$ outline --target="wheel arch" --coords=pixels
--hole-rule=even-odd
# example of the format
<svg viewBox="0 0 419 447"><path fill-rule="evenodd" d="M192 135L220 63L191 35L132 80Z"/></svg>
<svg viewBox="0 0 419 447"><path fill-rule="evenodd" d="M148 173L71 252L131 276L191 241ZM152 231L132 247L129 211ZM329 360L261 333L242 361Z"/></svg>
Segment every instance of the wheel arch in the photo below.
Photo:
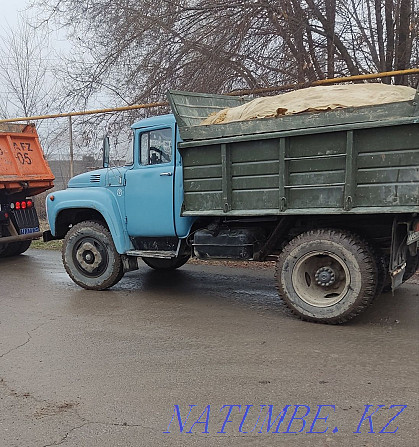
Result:
<svg viewBox="0 0 419 447"><path fill-rule="evenodd" d="M95 209L89 208L67 208L62 210L57 214L55 222L55 236L58 238L63 239L71 227L83 221L87 221L88 220L100 222L106 226L109 230L109 227L102 213L101 213Z"/></svg>
<svg viewBox="0 0 419 447"><path fill-rule="evenodd" d="M118 253L122 254L133 247L128 237L124 220L119 206L115 198L110 192L105 190L99 191L93 191L80 188L77 191L69 189L54 193L54 200L47 200L47 204L48 218L52 234L58 239L63 239L71 227L83 221L97 221L105 225L111 234Z"/></svg>

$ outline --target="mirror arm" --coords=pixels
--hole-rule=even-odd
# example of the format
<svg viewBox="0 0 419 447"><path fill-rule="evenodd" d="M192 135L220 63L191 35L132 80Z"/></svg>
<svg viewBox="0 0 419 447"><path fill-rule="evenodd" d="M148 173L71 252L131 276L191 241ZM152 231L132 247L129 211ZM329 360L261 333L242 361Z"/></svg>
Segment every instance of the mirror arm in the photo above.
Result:
<svg viewBox="0 0 419 447"><path fill-rule="evenodd" d="M103 140L103 168L109 168L109 159L110 147L109 136L106 135Z"/></svg>

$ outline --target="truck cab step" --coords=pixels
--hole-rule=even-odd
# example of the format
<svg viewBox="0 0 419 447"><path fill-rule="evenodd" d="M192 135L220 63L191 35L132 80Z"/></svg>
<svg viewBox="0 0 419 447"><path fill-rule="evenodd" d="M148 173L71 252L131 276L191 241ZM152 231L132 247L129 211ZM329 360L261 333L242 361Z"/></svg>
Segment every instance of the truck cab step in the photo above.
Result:
<svg viewBox="0 0 419 447"><path fill-rule="evenodd" d="M177 251L162 251L142 250L131 250L126 252L126 255L130 256L143 257L155 258L166 259L171 259L176 257L177 255Z"/></svg>

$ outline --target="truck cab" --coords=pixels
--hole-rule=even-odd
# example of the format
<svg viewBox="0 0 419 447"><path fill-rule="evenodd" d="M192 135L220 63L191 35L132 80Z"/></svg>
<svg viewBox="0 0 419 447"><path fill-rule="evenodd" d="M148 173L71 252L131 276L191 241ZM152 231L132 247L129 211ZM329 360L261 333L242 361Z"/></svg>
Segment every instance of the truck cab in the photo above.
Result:
<svg viewBox="0 0 419 447"><path fill-rule="evenodd" d="M133 125L133 146L127 157L125 166L106 168L78 175L70 180L66 190L55 192L47 196L47 211L51 230L44 234L44 241L64 238L64 256L66 269L74 281L85 288L98 289L108 288L121 278L125 271L136 269L140 257L153 268L166 269L176 268L186 262L190 255L185 239L188 235L195 218L181 216L183 193L182 160L176 146L180 138L173 115L164 115L142 120Z"/></svg>
<svg viewBox="0 0 419 447"><path fill-rule="evenodd" d="M134 143L131 164L125 171L125 212L127 231L131 238L152 237L172 237L183 238L187 236L193 220L189 218L181 217L181 209L183 198L183 187L182 160L177 148L177 143L180 139L176 123L172 114L158 117L146 119L133 125L134 135Z"/></svg>

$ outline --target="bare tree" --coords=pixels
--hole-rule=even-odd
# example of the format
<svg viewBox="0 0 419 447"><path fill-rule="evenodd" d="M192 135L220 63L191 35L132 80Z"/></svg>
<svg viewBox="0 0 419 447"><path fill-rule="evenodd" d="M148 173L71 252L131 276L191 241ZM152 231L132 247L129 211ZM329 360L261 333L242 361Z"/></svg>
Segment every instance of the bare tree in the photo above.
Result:
<svg viewBox="0 0 419 447"><path fill-rule="evenodd" d="M67 74L71 87L68 98L73 103L103 96L125 103L160 100L168 88L215 92L293 82L305 82L338 75L352 75L374 71L408 68L417 62L418 44L418 6L416 0L235 0L228 2L221 0L96 0L89 1L68 0L37 0L37 4L68 29L78 48L67 64L70 69Z"/></svg>
<svg viewBox="0 0 419 447"><path fill-rule="evenodd" d="M47 114L54 110L56 113L60 97L57 83L53 71L54 63L48 44L48 30L42 27L34 28L24 16L20 16L17 25L3 30L5 36L0 44L0 57L2 61L0 65L0 82L2 93L0 97L0 113L3 118L23 117ZM43 122L37 121L38 131L42 137L44 153L48 157L60 149L60 137L62 130L57 122Z"/></svg>
<svg viewBox="0 0 419 447"><path fill-rule="evenodd" d="M37 113L45 108L48 104L46 97L51 92L51 88L47 84L48 69L45 63L45 46L43 33L29 25L24 19L20 18L16 27L5 29L5 36L0 47L0 55L2 62L0 66L0 81L6 94L2 99L1 110L3 115L16 114L27 116Z"/></svg>

